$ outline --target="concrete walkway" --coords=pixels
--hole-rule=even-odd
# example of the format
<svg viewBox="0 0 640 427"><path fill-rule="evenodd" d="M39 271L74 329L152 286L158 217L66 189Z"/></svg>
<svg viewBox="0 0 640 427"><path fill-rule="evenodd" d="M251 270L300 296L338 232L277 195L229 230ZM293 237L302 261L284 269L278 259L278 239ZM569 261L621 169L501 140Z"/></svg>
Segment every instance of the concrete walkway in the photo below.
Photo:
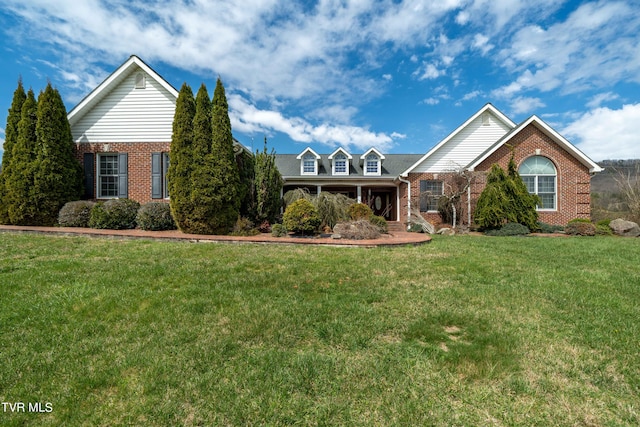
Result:
<svg viewBox="0 0 640 427"><path fill-rule="evenodd" d="M415 246L431 242L431 237L427 234L403 232L393 232L383 235L379 239L365 240L355 240L309 237L274 237L269 234L262 234L255 236L226 236L187 234L176 230L170 231L146 231L137 229L131 230L108 230L85 228L61 227L45 227L0 225L0 232L13 232L36 233L64 235L81 235L93 237L124 238L135 238L182 241L199 242L228 243L282 244L339 246L358 247L381 247L410 245Z"/></svg>

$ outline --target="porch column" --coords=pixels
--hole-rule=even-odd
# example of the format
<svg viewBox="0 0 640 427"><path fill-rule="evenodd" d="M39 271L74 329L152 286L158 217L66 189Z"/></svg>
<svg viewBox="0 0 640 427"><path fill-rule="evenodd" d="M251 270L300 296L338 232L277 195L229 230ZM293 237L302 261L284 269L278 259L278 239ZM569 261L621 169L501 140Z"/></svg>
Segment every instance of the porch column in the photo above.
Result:
<svg viewBox="0 0 640 427"><path fill-rule="evenodd" d="M362 189L361 185L358 185L357 188L357 201L358 203L362 203Z"/></svg>
<svg viewBox="0 0 640 427"><path fill-rule="evenodd" d="M319 195L321 192L322 187L321 185L317 185L317 194Z"/></svg>

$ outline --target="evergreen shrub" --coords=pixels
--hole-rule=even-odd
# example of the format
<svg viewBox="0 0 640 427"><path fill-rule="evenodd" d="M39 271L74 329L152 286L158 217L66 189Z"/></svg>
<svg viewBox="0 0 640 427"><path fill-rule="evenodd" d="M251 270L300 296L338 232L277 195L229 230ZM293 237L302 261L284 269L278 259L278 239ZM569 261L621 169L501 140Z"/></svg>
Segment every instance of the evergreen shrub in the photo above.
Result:
<svg viewBox="0 0 640 427"><path fill-rule="evenodd" d="M596 236L596 226L588 220L577 219L569 222L565 229L565 233L570 235L579 236Z"/></svg>
<svg viewBox="0 0 640 427"><path fill-rule="evenodd" d="M321 223L317 210L311 202L305 199L300 199L287 206L283 218L283 224L286 229L291 232L304 234L316 232Z"/></svg>
<svg viewBox="0 0 640 427"><path fill-rule="evenodd" d="M560 232L564 231L564 227L559 225L553 225L542 222L538 222L538 231L541 233L547 234L551 234Z"/></svg>
<svg viewBox="0 0 640 427"><path fill-rule="evenodd" d="M99 202L92 208L90 218L89 227L99 229L135 229L137 212L140 207L139 202L124 198L119 199L111 199L105 202Z"/></svg>
<svg viewBox="0 0 640 427"><path fill-rule="evenodd" d="M383 216L372 215L369 220L373 225L377 226L380 232L381 233L386 234L388 231L388 225L386 220Z"/></svg>
<svg viewBox="0 0 640 427"><path fill-rule="evenodd" d="M287 236L288 233L286 227L285 228L283 224L273 224L271 228L271 232L272 236L277 237L283 237Z"/></svg>
<svg viewBox="0 0 640 427"><path fill-rule="evenodd" d="M495 229L487 230L485 234L492 236L519 236L531 234L529 228L524 225L518 223L510 222L507 223L499 229Z"/></svg>
<svg viewBox="0 0 640 427"><path fill-rule="evenodd" d="M373 214L371 209L368 205L361 203L355 203L349 206L348 211L350 218L355 221L362 219L369 219Z"/></svg>
<svg viewBox="0 0 640 427"><path fill-rule="evenodd" d="M239 217L236 222L230 234L233 236L253 236L261 233L256 229L253 222L249 219L245 217Z"/></svg>
<svg viewBox="0 0 640 427"><path fill-rule="evenodd" d="M143 230L155 231L170 230L176 229L176 225L171 213L170 205L168 203L158 202L151 202L140 206L137 213L136 222L139 228Z"/></svg>
<svg viewBox="0 0 640 427"><path fill-rule="evenodd" d="M596 234L601 235L613 235L613 231L610 226L611 219L604 219L599 221L595 224L596 228Z"/></svg>
<svg viewBox="0 0 640 427"><path fill-rule="evenodd" d="M58 216L58 224L63 227L89 227L89 223L92 209L96 203L91 201L75 201L66 203L61 209Z"/></svg>

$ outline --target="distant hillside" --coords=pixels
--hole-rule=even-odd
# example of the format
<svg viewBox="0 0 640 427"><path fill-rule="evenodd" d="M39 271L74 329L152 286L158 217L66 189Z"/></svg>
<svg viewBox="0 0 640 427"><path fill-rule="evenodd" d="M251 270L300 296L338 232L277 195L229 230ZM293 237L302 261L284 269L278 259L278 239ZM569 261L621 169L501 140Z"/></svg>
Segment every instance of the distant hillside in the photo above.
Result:
<svg viewBox="0 0 640 427"><path fill-rule="evenodd" d="M638 173L640 166L640 159L631 159L627 160L605 160L597 163L598 165L604 168L604 171L596 174L591 179L591 193L606 194L617 193L618 191L617 185L615 179L618 178L621 172L625 175L629 174L637 180L639 178Z"/></svg>

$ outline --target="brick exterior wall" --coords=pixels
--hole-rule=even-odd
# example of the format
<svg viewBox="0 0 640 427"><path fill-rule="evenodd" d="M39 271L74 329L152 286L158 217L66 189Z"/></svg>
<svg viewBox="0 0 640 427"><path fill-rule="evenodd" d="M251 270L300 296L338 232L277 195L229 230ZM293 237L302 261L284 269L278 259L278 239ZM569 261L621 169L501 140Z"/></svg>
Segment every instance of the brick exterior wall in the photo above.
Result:
<svg viewBox="0 0 640 427"><path fill-rule="evenodd" d="M97 154L107 153L109 154L124 153L128 153L128 198L136 201L142 204L152 201L165 201L165 199L152 199L151 190L151 153L156 152L169 152L170 142L138 142L134 143L101 143L95 144L81 143L77 145L76 154L77 159L82 163L84 153L94 153L94 194L97 198L97 172L96 168L97 158ZM108 144L108 152L106 149Z"/></svg>
<svg viewBox="0 0 640 427"><path fill-rule="evenodd" d="M557 176L557 205L554 211L539 211L539 218L542 222L558 225L566 225L568 221L577 218L590 218L590 176L589 169L583 165L574 157L541 131L535 125L531 124L512 138L509 143L514 148L514 161L519 165L529 157L539 155L547 158L556 166ZM476 169L474 180L471 189L471 196L472 218L477 200L486 184L486 177L492 165L497 162L506 171L511 154L511 150L506 146L502 146L480 164ZM449 174L420 173L422 174L409 174L408 179L411 183L412 204L419 201L420 180L436 179L446 181ZM424 218L439 225L442 221L437 213L423 213ZM407 204L406 189L402 190L403 218L407 217ZM466 223L468 214L464 211L461 220Z"/></svg>

